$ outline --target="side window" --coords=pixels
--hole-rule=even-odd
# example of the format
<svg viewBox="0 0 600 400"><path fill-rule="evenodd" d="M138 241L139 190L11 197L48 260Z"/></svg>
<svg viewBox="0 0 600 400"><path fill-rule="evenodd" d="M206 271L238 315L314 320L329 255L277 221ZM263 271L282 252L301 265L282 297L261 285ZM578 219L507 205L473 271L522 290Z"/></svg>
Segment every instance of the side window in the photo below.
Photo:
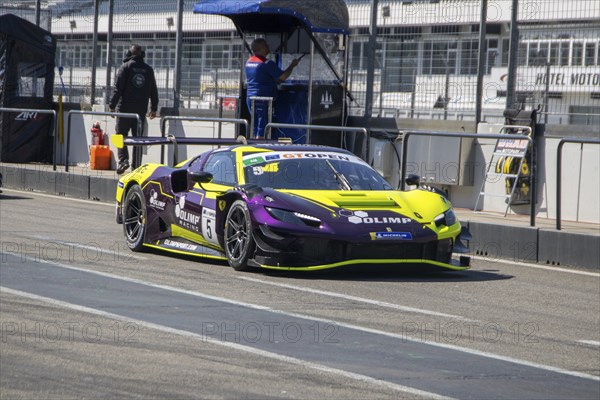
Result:
<svg viewBox="0 0 600 400"><path fill-rule="evenodd" d="M213 176L212 183L234 186L236 183L235 154L231 152L218 152L210 155L203 169L206 172L210 172Z"/></svg>

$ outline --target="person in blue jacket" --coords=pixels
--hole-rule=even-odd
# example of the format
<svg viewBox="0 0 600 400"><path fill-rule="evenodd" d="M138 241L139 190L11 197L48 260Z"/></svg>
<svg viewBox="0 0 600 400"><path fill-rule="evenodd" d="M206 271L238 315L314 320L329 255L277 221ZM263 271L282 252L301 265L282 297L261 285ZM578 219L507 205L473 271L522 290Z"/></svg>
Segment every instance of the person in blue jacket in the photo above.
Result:
<svg viewBox="0 0 600 400"><path fill-rule="evenodd" d="M247 102L248 110L252 113L251 102L251 97L270 97L275 98L277 95L277 84L286 80L291 74L293 70L299 63L299 59L294 59L285 70L281 70L275 62L266 58L270 51L268 44L264 38L256 38L251 44L251 48L253 55L247 61L245 67L247 82ZM268 102L255 100L254 131L255 138L264 138L265 131L265 127L268 122Z"/></svg>

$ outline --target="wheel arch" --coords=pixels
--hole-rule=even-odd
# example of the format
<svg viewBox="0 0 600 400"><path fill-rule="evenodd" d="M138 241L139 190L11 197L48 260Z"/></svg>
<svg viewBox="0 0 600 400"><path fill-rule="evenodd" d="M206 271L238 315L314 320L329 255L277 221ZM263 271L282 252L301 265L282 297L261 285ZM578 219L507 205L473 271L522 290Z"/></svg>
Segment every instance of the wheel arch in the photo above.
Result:
<svg viewBox="0 0 600 400"><path fill-rule="evenodd" d="M216 213L216 231L217 237L219 241L219 245L224 249L224 228L228 212L232 205L236 200L245 200L241 192L235 191L230 191L223 194L224 195L217 196L216 201L217 206Z"/></svg>

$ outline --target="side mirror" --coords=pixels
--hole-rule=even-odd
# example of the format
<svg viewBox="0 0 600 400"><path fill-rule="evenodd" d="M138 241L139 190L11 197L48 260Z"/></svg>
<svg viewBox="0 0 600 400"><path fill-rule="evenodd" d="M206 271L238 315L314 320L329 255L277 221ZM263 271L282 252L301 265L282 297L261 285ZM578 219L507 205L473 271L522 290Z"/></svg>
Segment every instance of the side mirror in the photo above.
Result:
<svg viewBox="0 0 600 400"><path fill-rule="evenodd" d="M213 180L213 176L211 173L203 171L194 172L190 172L188 171L189 176L192 181L200 184L205 183L209 183Z"/></svg>
<svg viewBox="0 0 600 400"><path fill-rule="evenodd" d="M420 184L420 179L419 175L415 174L409 174L405 179L405 184L413 186L411 185L419 186Z"/></svg>

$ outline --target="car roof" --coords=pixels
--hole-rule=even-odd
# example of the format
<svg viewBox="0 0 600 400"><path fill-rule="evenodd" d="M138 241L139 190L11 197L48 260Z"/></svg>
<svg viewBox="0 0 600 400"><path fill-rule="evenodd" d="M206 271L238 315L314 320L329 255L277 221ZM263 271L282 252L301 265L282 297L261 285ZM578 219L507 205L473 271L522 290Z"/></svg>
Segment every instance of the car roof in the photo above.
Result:
<svg viewBox="0 0 600 400"><path fill-rule="evenodd" d="M276 143L265 143L263 144L239 145L230 147L230 150L240 147L249 147L262 149L266 149L276 151L325 151L336 152L344 154L353 155L350 151L340 148L329 146L309 144L298 144Z"/></svg>

